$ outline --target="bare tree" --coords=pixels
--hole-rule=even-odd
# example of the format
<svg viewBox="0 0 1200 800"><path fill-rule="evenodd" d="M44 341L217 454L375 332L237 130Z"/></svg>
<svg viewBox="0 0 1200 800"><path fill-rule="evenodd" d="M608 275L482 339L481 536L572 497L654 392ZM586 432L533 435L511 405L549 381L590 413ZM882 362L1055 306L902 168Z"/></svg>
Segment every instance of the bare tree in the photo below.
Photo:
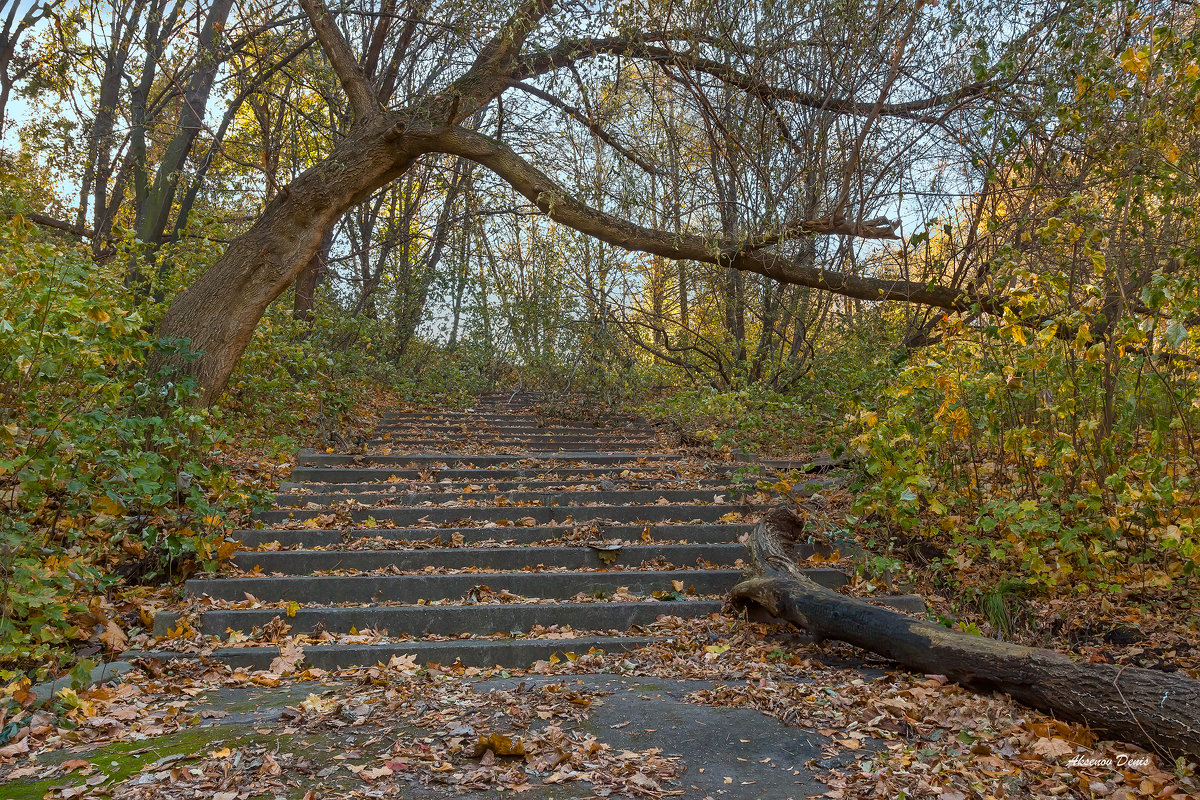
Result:
<svg viewBox="0 0 1200 800"><path fill-rule="evenodd" d="M191 363L173 362L198 379L206 402L218 396L266 307L297 278L343 212L403 174L428 153L443 153L476 162L497 175L550 219L620 248L758 273L782 281L868 300L892 299L957 309L979 302L958 288L829 270L796 256L796 242L815 236L895 238L894 223L868 209L880 201L875 186L879 164L894 164L951 113L987 100L1010 83L1011 61L1052 25L1053 13L1014 30L1012 42L982 80L928 59L929 40L914 48L918 25L929 22L928 38L937 31L923 5L882 8L853 32L869 44L842 54L832 20L805 37L770 47L754 47L704 31L705 18L650 17L651 25L573 8L573 14L554 14L550 0L527 0L507 13L485 8L471 10L493 34L472 44L435 23L414 28L412 40L394 51L395 72L425 76L402 98L386 76L368 77L372 51L356 56L344 30L320 0L300 0L345 94L354 119L347 133L324 159L282 189L252 226L193 285L176 297L161 323L164 336L187 338L201 355ZM592 208L503 139L463 127L464 121L495 106L514 83L550 83L560 74L613 61L655 64L704 77L765 107L819 112L841 136L829 170L829 190L816 213L741 222L738 229L676 234L631 215L622 216ZM413 18L412 9L370 12L376 17ZM589 33L589 23L600 22L602 34ZM853 60L853 82L842 79Z"/></svg>

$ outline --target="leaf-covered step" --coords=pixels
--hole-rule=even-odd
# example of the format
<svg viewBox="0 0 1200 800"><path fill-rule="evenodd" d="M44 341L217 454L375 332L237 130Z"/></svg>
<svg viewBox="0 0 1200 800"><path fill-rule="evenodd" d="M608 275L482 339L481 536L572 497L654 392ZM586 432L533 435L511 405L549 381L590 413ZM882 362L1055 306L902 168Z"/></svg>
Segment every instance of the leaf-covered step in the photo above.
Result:
<svg viewBox="0 0 1200 800"><path fill-rule="evenodd" d="M365 508L351 510L344 516L354 523L391 521L398 525L417 525L455 522L459 520L489 521L531 526L555 522L606 520L623 523L678 521L715 522L719 521L742 522L744 516L754 510L751 506L728 504L651 504L647 505L593 505L478 507ZM267 524L298 523L329 517L334 521L334 514L322 509L276 509L255 514L255 518Z"/></svg>
<svg viewBox="0 0 1200 800"><path fill-rule="evenodd" d="M328 484L385 481L391 478L409 480L425 480L438 481L446 479L485 483L489 480L548 479L552 478L577 479L616 479L625 477L654 476L680 473L672 464L577 465L559 461L545 464L535 463L524 465L518 463L511 466L452 467L433 464L410 466L399 465L391 466L346 465L295 467L288 478L294 482L330 483Z"/></svg>
<svg viewBox="0 0 1200 800"><path fill-rule="evenodd" d="M414 542L422 542L438 539L448 544L460 539L464 544L491 540L510 541L518 545L575 535L575 525L540 525L528 527L507 526L434 528L430 527L396 528L286 529L269 528L237 530L231 535L245 547L259 547L276 543L284 547L334 547L361 539L375 539ZM740 536L750 532L754 525L746 523L702 523L694 524L610 525L597 526L594 537L636 541L646 538L656 541L682 540L692 542L736 542Z"/></svg>
<svg viewBox="0 0 1200 800"><path fill-rule="evenodd" d="M569 568L601 568L611 566L639 566L656 559L678 566L692 566L702 559L715 565L730 566L745 555L743 545L732 544L663 544L597 547L584 546L566 547L473 548L386 550L343 550L244 551L233 555L232 566L247 572L257 568L269 574L303 575L340 569L362 571L392 568L408 571L427 566L458 569L474 566L514 571L539 565Z"/></svg>
<svg viewBox="0 0 1200 800"><path fill-rule="evenodd" d="M661 641L661 637L629 636L582 636L574 639L524 638L386 642L377 644L330 644L306 647L303 652L303 665L327 670L386 663L393 657L411 656L422 666L428 663L452 664L458 661L465 666L486 667L521 667L556 657L562 659L596 650L607 652L631 650ZM278 646L219 648L203 654L203 658L211 658L236 668L267 671L281 652ZM165 650L126 652L125 659L145 658L163 661L200 658L201 653Z"/></svg>
<svg viewBox="0 0 1200 800"><path fill-rule="evenodd" d="M567 468L594 465L622 465L629 469L637 465L667 463L684 459L683 455L674 453L608 452L573 452L566 456L551 452L527 452L515 454L467 454L445 453L381 454L365 454L361 455L302 452L297 457L298 466L359 466L404 465L432 468L442 465L447 468L504 466L511 465L515 468L526 468L550 461L555 462L554 466Z"/></svg>
<svg viewBox="0 0 1200 800"><path fill-rule="evenodd" d="M435 605L364 605L337 607L305 607L290 609L271 608L207 610L200 615L201 633L225 637L230 630L248 634L255 628L262 628L278 617L289 625L292 633L308 633L318 630L339 633L370 630L387 632L393 636L458 636L464 634L483 635L525 633L536 628L557 627L588 631L623 631L653 624L661 616L698 617L718 613L722 606L722 600L677 598L679 593L663 592L669 600L650 599L620 602L486 603ZM155 630L160 635L167 633L173 619L165 616Z"/></svg>
<svg viewBox="0 0 1200 800"><path fill-rule="evenodd" d="M186 585L187 596L197 597L207 595L216 599L241 600L248 594L265 602L292 601L303 603L330 603L391 601L405 603L463 597L476 585L486 584L496 591L504 590L523 596L551 598L567 598L582 592L614 591L622 586L639 595L671 590L677 580L703 594L720 594L728 591L741 576L741 570L719 569L641 570L637 569L612 569L603 571L489 572L463 573L424 573L397 575L316 576L202 578L189 580ZM833 569L805 570L813 580L831 588L842 586L849 580L843 572Z"/></svg>
<svg viewBox="0 0 1200 800"><path fill-rule="evenodd" d="M619 487L607 489L597 486L590 489L551 492L525 491L419 492L387 493L373 492L351 493L292 493L275 495L276 506L288 508L305 508L312 504L327 506L353 501L366 505L391 506L419 506L424 503L471 502L482 505L500 502L510 504L528 504L548 506L561 506L602 502L614 505L633 504L650 504L665 501L671 503L726 503L732 498L732 492L694 489L662 489L626 490Z"/></svg>

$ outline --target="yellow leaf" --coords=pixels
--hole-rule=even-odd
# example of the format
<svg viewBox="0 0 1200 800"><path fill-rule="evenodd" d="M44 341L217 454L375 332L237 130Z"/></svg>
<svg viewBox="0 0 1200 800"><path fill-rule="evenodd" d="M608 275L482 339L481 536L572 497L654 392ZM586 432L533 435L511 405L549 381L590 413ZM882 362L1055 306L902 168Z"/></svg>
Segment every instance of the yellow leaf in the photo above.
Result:
<svg viewBox="0 0 1200 800"><path fill-rule="evenodd" d="M509 737L495 732L485 736L480 736L476 742L474 756L479 757L483 756L486 751L490 750L499 756L523 756L526 752L522 740L518 737Z"/></svg>
<svg viewBox="0 0 1200 800"><path fill-rule="evenodd" d="M98 323L104 324L110 321L110 317L103 309L93 308L86 311L89 318Z"/></svg>
<svg viewBox="0 0 1200 800"><path fill-rule="evenodd" d="M1122 53L1120 57L1120 63L1125 70L1139 79L1144 79L1149 66L1149 59L1144 55L1142 51L1129 48Z"/></svg>
<svg viewBox="0 0 1200 800"><path fill-rule="evenodd" d="M101 495L93 500L93 510L99 513L114 515L120 515L124 512L124 508L119 504L106 495Z"/></svg>
<svg viewBox="0 0 1200 800"><path fill-rule="evenodd" d="M114 622L109 620L104 631L100 634L99 639L113 651L123 651L128 646L128 640L125 634Z"/></svg>

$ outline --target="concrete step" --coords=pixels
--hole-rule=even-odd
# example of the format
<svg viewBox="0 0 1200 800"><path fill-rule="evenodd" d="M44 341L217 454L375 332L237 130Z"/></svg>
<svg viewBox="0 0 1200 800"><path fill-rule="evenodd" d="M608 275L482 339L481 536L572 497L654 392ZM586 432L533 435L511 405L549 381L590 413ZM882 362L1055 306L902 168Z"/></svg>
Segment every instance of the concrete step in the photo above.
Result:
<svg viewBox="0 0 1200 800"><path fill-rule="evenodd" d="M399 430L377 430L366 440L374 446L405 441L441 441L457 444L500 443L526 443L531 450L538 450L540 443L594 443L596 451L602 451L614 444L633 444L644 447L658 445L663 440L657 434L650 432L599 431L575 433L562 433L546 431L510 431L474 427L468 430L430 430L422 428Z"/></svg>
<svg viewBox="0 0 1200 800"><path fill-rule="evenodd" d="M504 450L527 450L542 453L594 453L598 452L639 453L657 447L657 442L650 440L636 440L624 439L601 442L595 441L513 440L496 437L477 437L470 439L427 439L389 440L373 439L366 442L365 446L382 450L390 455L397 448L414 448L422 451L441 450L451 451L456 448L473 447L486 447Z"/></svg>
<svg viewBox="0 0 1200 800"><path fill-rule="evenodd" d="M491 434L511 434L517 436L524 434L584 435L654 435L658 430L652 426L638 425L616 427L515 423L468 421L454 423L447 421L438 421L423 424L419 422L408 422L378 425L377 431L381 433L464 433L485 432Z"/></svg>
<svg viewBox="0 0 1200 800"><path fill-rule="evenodd" d="M656 622L660 616L698 617L718 613L723 605L721 600L701 599L657 600L648 599L628 602L498 603L392 606L312 607L298 608L290 618L281 608L239 609L211 609L200 614L200 629L203 634L225 637L230 630L248 633L278 617L290 624L292 634L309 633L319 629L333 633L372 630L394 636L440 636L508 634L525 633L536 627L564 626L583 631L624 631ZM155 635L165 635L177 622L168 615L155 620Z"/></svg>
<svg viewBox="0 0 1200 800"><path fill-rule="evenodd" d="M702 559L714 565L731 566L745 555L744 546L736 543L719 544L658 544L625 546L618 550L602 551L586 546L503 547L388 550L329 550L243 551L234 555L230 562L240 570L249 571L257 567L267 574L307 575L318 571L343 570L367 571L394 568L406 571L419 570L426 567L461 569L473 566L502 570L519 570L540 565L547 567L595 569L622 566L640 566L651 560L660 559L677 566L693 566Z"/></svg>
<svg viewBox="0 0 1200 800"><path fill-rule="evenodd" d="M574 639L509 638L505 639L461 639L449 641L408 641L373 644L325 644L304 648L304 665L327 670L387 663L392 656L413 655L420 664L435 663L449 665L458 661L465 666L484 667L524 667L555 655L565 659L567 653L583 655L594 649L606 652L624 652L661 641L661 637L623 636L581 636ZM218 648L203 656L223 662L234 668L265 671L279 654L277 646L248 647ZM146 658L164 661L201 658L199 653L165 650L129 651L122 658Z"/></svg>
<svg viewBox="0 0 1200 800"><path fill-rule="evenodd" d="M383 482L390 478L409 480L429 480L436 482L446 479L486 485L490 480L549 479L620 479L624 472L634 476L643 475L677 474L674 465L667 463L638 465L588 466L561 466L554 464L501 467L441 468L429 465L424 468L364 466L299 466L294 468L289 476L292 481L323 483Z"/></svg>
<svg viewBox="0 0 1200 800"><path fill-rule="evenodd" d="M704 617L721 612L724 601L719 599L690 598L672 593L661 598L616 602L609 601L546 603L484 603L394 606L365 605L344 607L301 607L290 617L281 608L237 609L214 609L203 612L199 619L200 631L206 635L225 637L231 631L249 633L279 617L288 623L293 634L311 633L318 629L337 634L368 630L385 631L392 636L444 636L508 634L526 633L536 627L566 626L577 631L623 631L652 624L663 615L686 618ZM924 612L923 599L912 595L870 598L898 610L915 613ZM178 623L178 615L164 612L155 616L153 632L157 636L166 636ZM768 622L772 617L760 613L755 617Z"/></svg>
<svg viewBox="0 0 1200 800"><path fill-rule="evenodd" d="M656 591L672 591L672 581L680 581L700 594L724 594L740 579L742 571L729 569L611 570L594 572L530 572L424 573L397 575L311 576L208 578L190 579L185 586L186 595L193 597L208 596L218 600L242 601L248 594L264 602L333 603L361 603L387 601L400 603L463 598L477 585L485 584L495 591L505 590L522 596L552 599L566 599L580 593L612 592L623 586L633 593L646 595ZM806 575L825 586L836 588L848 582L845 573L835 569L805 570Z"/></svg>
<svg viewBox="0 0 1200 800"><path fill-rule="evenodd" d="M506 507L501 506L394 508L385 507L353 509L346 515L352 522L361 523L372 519L378 522L392 521L398 526L414 526L467 520L516 523L521 520L532 520L530 526L554 522L604 520L622 523L677 521L718 522L726 515L753 513L761 509L742 504L676 505L516 506ZM267 524L301 522L331 513L324 509L275 509L254 514L254 518Z"/></svg>
<svg viewBox="0 0 1200 800"><path fill-rule="evenodd" d="M592 444L594 450L602 450L614 444L649 446L657 443L657 438L653 434L605 433L562 434L550 432L522 432L518 433L480 429L465 431L433 431L415 429L410 431L381 431L366 442L372 446L381 446L386 444L422 442L443 442L455 444L502 443L513 445L526 445L535 450L542 444Z"/></svg>
<svg viewBox="0 0 1200 800"><path fill-rule="evenodd" d="M583 491L600 490L600 479L588 479L585 475L578 478L511 480L487 480L479 482L464 479L423 482L419 479L397 482L380 481L361 483L329 483L284 481L280 486L276 498L298 493L353 495L363 493L397 494L410 491L462 493L467 486L479 487L475 491L516 491L579 490ZM664 484L682 483L704 489L737 491L752 488L749 484L734 484L727 478L687 478L644 480L622 478L618 476L602 479L616 485L619 490L664 490L686 488Z"/></svg>
<svg viewBox="0 0 1200 800"><path fill-rule="evenodd" d="M465 544L486 541L512 541L519 545L561 537L571 533L574 525L544 525L531 527L417 528L352 528L344 530L330 529L245 529L232 532L232 538L239 540L244 547L257 547L275 542L282 546L317 547L338 547L346 542L364 538L375 538L400 542L419 542L437 538L446 543L450 543L455 535L461 535ZM655 541L684 540L701 543L731 543L752 530L753 524L724 523L647 525L607 525L601 527L601 537L639 542L644 531Z"/></svg>
<svg viewBox="0 0 1200 800"><path fill-rule="evenodd" d="M443 422L449 424L456 424L464 421L473 422L483 422L499 424L523 424L533 426L558 423L567 425L567 421L555 420L533 413L524 413L499 410L495 411L480 409L472 411L424 413L414 412L381 415L378 421L379 425L412 423L417 424L430 422L435 423ZM629 424L623 420L612 424Z"/></svg>
<svg viewBox="0 0 1200 800"><path fill-rule="evenodd" d="M384 493L376 492L346 493L276 494L275 505L281 508L305 508L314 503L320 506L329 506L352 501L376 507L401 506L416 506L422 503L468 502L473 501L481 505L503 500L513 503L531 502L546 506L561 506L603 502L612 505L635 504L652 504L663 498L670 502L703 504L728 501L736 498L736 494L728 489L718 491L685 489L605 490L597 488L592 490L573 490L553 492L522 491L500 492L485 491L461 492L406 492ZM385 505L374 506L377 502Z"/></svg>
<svg viewBox="0 0 1200 800"><path fill-rule="evenodd" d="M450 468L514 465L514 468L538 466L540 462L555 462L541 466L579 467L585 465L623 465L627 468L637 465L666 464L683 459L682 455L674 453L600 452L572 452L566 456L558 452L540 451L515 454L465 454L445 453L369 454L357 455L316 453L302 450L297 459L298 465L315 467L348 466L400 465L433 467L438 464Z"/></svg>

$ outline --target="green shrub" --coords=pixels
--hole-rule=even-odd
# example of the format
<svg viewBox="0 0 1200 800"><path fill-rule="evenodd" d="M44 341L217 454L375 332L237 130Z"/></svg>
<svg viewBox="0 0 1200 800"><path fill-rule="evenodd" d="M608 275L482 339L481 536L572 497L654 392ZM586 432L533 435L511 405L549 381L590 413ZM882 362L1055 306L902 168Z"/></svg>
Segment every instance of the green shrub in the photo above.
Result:
<svg viewBox="0 0 1200 800"><path fill-rule="evenodd" d="M224 515L217 504L231 484L229 478L211 466L209 457L223 437L208 412L188 404L194 387L169 375L147 377L144 365L157 347L182 347L181 343L155 341L115 271L95 264L78 249L39 232L19 216L0 224L0 489L0 577L0 666L8 676L17 670L53 668L71 661L70 644L93 637L93 631L79 622L89 611L87 602L113 584L112 555L119 552L137 557L139 578L159 578L187 564L215 563L214 541L224 530Z"/></svg>

